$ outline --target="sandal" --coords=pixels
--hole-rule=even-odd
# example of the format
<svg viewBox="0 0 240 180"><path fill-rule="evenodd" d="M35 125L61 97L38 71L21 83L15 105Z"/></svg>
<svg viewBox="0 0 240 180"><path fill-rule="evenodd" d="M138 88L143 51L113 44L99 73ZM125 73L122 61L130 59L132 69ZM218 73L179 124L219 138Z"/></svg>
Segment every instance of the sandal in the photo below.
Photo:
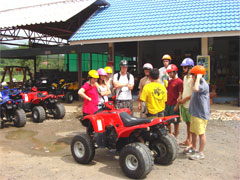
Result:
<svg viewBox="0 0 240 180"><path fill-rule="evenodd" d="M188 143L186 141L184 142L179 143L179 146L188 146Z"/></svg>
<svg viewBox="0 0 240 180"><path fill-rule="evenodd" d="M187 148L183 150L183 154L188 155L186 154L191 154L192 155L196 153L197 151L192 148L192 147L188 147L190 148Z"/></svg>
<svg viewBox="0 0 240 180"><path fill-rule="evenodd" d="M192 145L191 142L185 141L181 143L179 143L179 146L184 147L188 147Z"/></svg>
<svg viewBox="0 0 240 180"><path fill-rule="evenodd" d="M205 158L204 154L196 153L195 154L188 158L191 160L201 160Z"/></svg>

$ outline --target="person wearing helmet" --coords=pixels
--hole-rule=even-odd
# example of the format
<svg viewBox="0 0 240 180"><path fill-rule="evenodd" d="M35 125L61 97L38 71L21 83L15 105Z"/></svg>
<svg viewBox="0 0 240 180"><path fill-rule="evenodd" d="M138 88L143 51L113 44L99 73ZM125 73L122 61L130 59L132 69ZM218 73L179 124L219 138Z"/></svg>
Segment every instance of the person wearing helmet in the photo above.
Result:
<svg viewBox="0 0 240 180"><path fill-rule="evenodd" d="M82 108L83 116L85 116L91 114L92 114L98 110L98 93L96 85L97 81L99 77L99 75L97 71L95 70L90 70L88 73L88 75L89 81L85 82L81 88L80 88L78 92L79 96L83 98L83 110Z"/></svg>
<svg viewBox="0 0 240 180"><path fill-rule="evenodd" d="M105 79L107 75L106 71L102 68L101 68L97 71L99 75L99 76L98 80L96 84L96 85L98 92L98 100L99 98L98 103L100 109L101 105L108 101L108 95L111 94L110 90L105 81Z"/></svg>
<svg viewBox="0 0 240 180"><path fill-rule="evenodd" d="M159 69L159 73L160 83L164 85L166 88L167 86L167 82L169 81L169 77L167 72L166 71L168 67L169 66L172 59L170 55L166 54L164 55L163 55L162 59L163 65L164 66Z"/></svg>
<svg viewBox="0 0 240 180"><path fill-rule="evenodd" d="M192 160L197 160L204 159L205 157L203 153L204 148L206 144L206 137L205 135L207 123L210 118L210 107L209 90L209 86L206 81L203 77L206 73L206 68L200 65L198 65L193 67L190 71L191 74L194 82L192 95L189 106L189 111L191 115L191 118L190 131L192 135L192 147L188 148L189 152L193 155L188 158ZM199 149L197 153L196 149L197 143L197 138L199 135Z"/></svg>
<svg viewBox="0 0 240 180"><path fill-rule="evenodd" d="M111 93L113 89L112 75L113 71L111 67L109 66L107 66L103 69L106 71L107 75L105 78L105 82L110 90ZM111 94L109 95L108 96L109 100L112 100L112 94Z"/></svg>
<svg viewBox="0 0 240 180"><path fill-rule="evenodd" d="M145 85L143 88L140 98L141 101L146 102L147 106L147 112L148 110L147 116L152 118L155 117L162 117L164 116L165 104L167 100L167 92L165 87L160 83L159 82L159 70L156 68L154 68L150 70L150 77L149 77L151 82L150 83Z"/></svg>
<svg viewBox="0 0 240 180"><path fill-rule="evenodd" d="M133 107L132 96L131 92L134 86L134 79L133 75L128 72L127 73L128 68L128 64L127 60L121 60L119 66L120 64L120 72L113 75L113 85L115 89L116 87L116 94L115 107L119 109L124 108L129 108L131 112L132 115L133 113Z"/></svg>
<svg viewBox="0 0 240 180"><path fill-rule="evenodd" d="M178 115L179 115L179 111L178 104L177 100L181 92L182 94L183 90L183 82L177 75L178 69L176 65L172 64L170 65L169 65L166 71L171 79L169 80L167 90L168 94L166 106L165 111L165 116ZM179 128L180 118L177 118L177 122L174 123L174 136L177 138L179 132ZM169 133L172 133L171 127L171 123L168 127L169 131Z"/></svg>
<svg viewBox="0 0 240 180"><path fill-rule="evenodd" d="M180 105L180 107L179 105L181 119L186 123L187 129L187 137L185 141L179 144L179 145L183 146L187 146L187 148L186 149L192 145L191 142L190 123L190 118L191 116L189 112L189 105L193 89L193 81L190 71L194 65L194 61L190 58L186 58L182 61L181 65L183 69L183 74L185 74L184 78L183 79L183 93L180 93L180 95L177 101ZM186 152L185 150L184 153Z"/></svg>
<svg viewBox="0 0 240 180"><path fill-rule="evenodd" d="M37 87L35 86L34 85L31 89L32 92L37 92Z"/></svg>
<svg viewBox="0 0 240 180"><path fill-rule="evenodd" d="M150 83L151 82L150 79L150 70L154 68L153 67L152 64L148 63L145 63L143 66L143 68L145 76L141 79L140 80L139 85L138 89L139 87L139 95L138 97L140 98L143 88L145 85ZM139 98L138 104L138 108L140 111L140 117L144 117L147 113L146 103L145 102L141 102Z"/></svg>

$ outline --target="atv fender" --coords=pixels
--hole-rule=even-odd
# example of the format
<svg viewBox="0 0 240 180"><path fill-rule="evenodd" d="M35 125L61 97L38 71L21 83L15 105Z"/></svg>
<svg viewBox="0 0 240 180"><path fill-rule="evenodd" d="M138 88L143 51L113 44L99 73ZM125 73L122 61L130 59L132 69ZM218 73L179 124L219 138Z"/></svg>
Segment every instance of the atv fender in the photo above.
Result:
<svg viewBox="0 0 240 180"><path fill-rule="evenodd" d="M89 116L85 116L82 121L87 121L87 120L91 121L91 123L95 132L100 133L104 132L105 130L105 123L103 117L99 116L87 115Z"/></svg>
<svg viewBox="0 0 240 180"><path fill-rule="evenodd" d="M46 96L48 95L48 92L46 91L42 91L41 93Z"/></svg>

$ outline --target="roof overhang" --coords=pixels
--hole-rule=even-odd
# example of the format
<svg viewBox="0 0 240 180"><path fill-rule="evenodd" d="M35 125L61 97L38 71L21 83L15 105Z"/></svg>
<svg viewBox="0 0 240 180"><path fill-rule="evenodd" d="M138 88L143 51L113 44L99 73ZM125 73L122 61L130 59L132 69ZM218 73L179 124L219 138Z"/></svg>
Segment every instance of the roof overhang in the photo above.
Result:
<svg viewBox="0 0 240 180"><path fill-rule="evenodd" d="M57 22L63 22L69 19L89 6L97 0L64 0L62 1L53 3L36 5L36 6L25 7L19 8L0 11L0 28L19 27L36 24L41 24Z"/></svg>
<svg viewBox="0 0 240 180"><path fill-rule="evenodd" d="M198 38L207 37L215 37L234 36L240 36L240 31L224 31L222 32L205 32L197 33L179 34L164 35L152 36L145 36L135 37L119 38L107 39L89 40L73 41L69 41L70 45L74 45L81 44L81 45L86 44L91 44L106 43L123 42L142 41L146 41L163 40L182 39Z"/></svg>
<svg viewBox="0 0 240 180"><path fill-rule="evenodd" d="M13 43L14 40L29 40L29 44L43 44L48 45L65 44L67 39L101 6L106 6L107 2L103 0L63 0L56 2L52 3L42 4L37 5L5 10L0 10L0 44L21 45Z"/></svg>
<svg viewBox="0 0 240 180"><path fill-rule="evenodd" d="M24 49L6 50L2 50L0 54L0 58L7 58L12 59L16 58L29 59L33 59L38 55L45 55L62 54L81 53L89 53L87 52L96 53L103 53L108 51L108 44L90 44L89 45L85 45L65 46L62 47L58 46L50 47L34 48Z"/></svg>

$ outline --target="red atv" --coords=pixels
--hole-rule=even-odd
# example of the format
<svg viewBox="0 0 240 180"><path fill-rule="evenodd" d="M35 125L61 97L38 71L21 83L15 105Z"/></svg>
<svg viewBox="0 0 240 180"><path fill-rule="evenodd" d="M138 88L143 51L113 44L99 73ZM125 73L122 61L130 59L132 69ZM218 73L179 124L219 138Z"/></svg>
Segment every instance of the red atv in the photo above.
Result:
<svg viewBox="0 0 240 180"><path fill-rule="evenodd" d="M37 91L37 88L35 87L34 86L31 90L31 92L27 92L21 93L22 99L24 99L24 103L22 104L22 108L23 108L25 112L32 112L33 121L39 123L46 119L46 115L48 114L53 115L54 118L57 119L62 119L65 115L65 108L62 103L58 103L58 99L62 97L50 94L49 95L47 91Z"/></svg>
<svg viewBox="0 0 240 180"><path fill-rule="evenodd" d="M178 152L178 145L175 137L169 134L165 126L176 121L177 116L171 116L152 119L142 118L137 118L130 115L130 110L126 108L124 109L114 109L112 102L106 102L104 107L93 115L86 116L80 120L83 126L87 127L87 134L78 135L74 137L71 143L71 151L74 158L78 163L85 164L89 163L94 157L96 148L101 148L116 149L117 152L120 152L120 156L119 160L121 168L125 175L131 178L144 178L152 169L154 162L158 164L167 165L171 163L176 159Z"/></svg>

